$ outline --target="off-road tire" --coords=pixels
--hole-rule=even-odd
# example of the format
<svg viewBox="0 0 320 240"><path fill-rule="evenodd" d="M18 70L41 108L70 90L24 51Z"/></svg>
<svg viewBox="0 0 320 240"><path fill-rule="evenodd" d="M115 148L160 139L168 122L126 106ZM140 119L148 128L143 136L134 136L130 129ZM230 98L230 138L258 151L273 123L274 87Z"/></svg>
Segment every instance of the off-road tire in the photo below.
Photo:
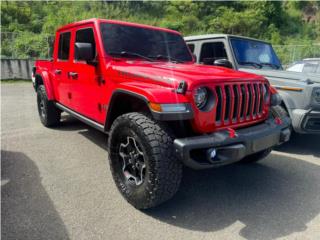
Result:
<svg viewBox="0 0 320 240"><path fill-rule="evenodd" d="M182 163L176 158L173 146L174 138L169 129L163 124L155 121L141 113L133 112L119 116L112 124L109 134L108 144L109 162L114 181L118 189L126 200L137 209L147 209L158 205L170 199L177 191L181 182L182 172ZM125 178L123 172L123 159L119 156L120 142L127 136L133 137L141 146L141 150L145 156L144 160L146 167L144 180L141 185L131 185Z"/></svg>
<svg viewBox="0 0 320 240"><path fill-rule="evenodd" d="M48 127L52 127L58 125L60 122L61 115L61 111L55 107L53 100L52 102L48 100L44 85L40 85L37 89L37 103L39 116L41 121L44 126Z"/></svg>
<svg viewBox="0 0 320 240"><path fill-rule="evenodd" d="M273 148L269 148L261 151L248 156L247 156L240 161L240 163L254 163L264 159L265 158L271 153L272 149Z"/></svg>

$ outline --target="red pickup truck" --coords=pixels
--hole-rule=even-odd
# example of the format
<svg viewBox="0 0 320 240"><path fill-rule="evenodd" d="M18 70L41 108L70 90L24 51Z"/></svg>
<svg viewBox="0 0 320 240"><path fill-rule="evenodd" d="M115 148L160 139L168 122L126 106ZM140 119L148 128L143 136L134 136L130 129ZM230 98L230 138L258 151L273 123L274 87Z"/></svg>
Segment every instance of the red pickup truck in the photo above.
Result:
<svg viewBox="0 0 320 240"><path fill-rule="evenodd" d="M264 77L223 68L195 64L194 59L180 33L172 30L132 23L99 19L90 19L63 26L57 30L54 45L53 59L49 61L36 61L33 71L33 82L37 95L37 102L40 119L44 126L51 127L59 125L61 112L66 112L93 127L108 134L108 150L110 166L115 183L125 199L136 208L143 209L153 207L171 198L178 189L182 175L182 165L196 169L203 169L215 167L239 161L244 162L255 162L269 154L273 146L286 142L290 138L289 118L275 116L270 109L279 103L279 96Z"/></svg>

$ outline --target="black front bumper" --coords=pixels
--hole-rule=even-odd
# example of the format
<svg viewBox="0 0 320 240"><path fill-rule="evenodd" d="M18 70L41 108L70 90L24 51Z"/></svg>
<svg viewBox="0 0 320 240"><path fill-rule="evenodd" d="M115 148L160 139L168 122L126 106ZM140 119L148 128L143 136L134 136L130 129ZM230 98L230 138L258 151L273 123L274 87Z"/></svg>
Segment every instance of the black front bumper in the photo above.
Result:
<svg viewBox="0 0 320 240"><path fill-rule="evenodd" d="M260 124L247 128L236 130L236 137L230 137L230 130L224 130L208 135L204 135L192 137L177 139L174 140L174 147L179 159L187 166L194 169L205 169L224 165L238 161L249 155L283 143L289 140L291 132L289 128L291 122L289 118L282 119L282 123L278 125L272 117L266 121ZM214 159L210 154L213 149L216 153Z"/></svg>

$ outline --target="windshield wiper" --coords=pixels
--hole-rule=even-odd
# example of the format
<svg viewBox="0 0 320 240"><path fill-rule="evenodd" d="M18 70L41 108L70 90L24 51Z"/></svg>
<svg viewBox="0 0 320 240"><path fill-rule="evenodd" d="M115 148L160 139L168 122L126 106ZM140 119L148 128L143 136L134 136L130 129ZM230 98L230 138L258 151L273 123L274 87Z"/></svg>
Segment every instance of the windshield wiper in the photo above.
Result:
<svg viewBox="0 0 320 240"><path fill-rule="evenodd" d="M169 60L171 62L175 62L180 63L184 62L180 60L172 57L171 56L167 56L159 54L160 55L152 56L147 56L150 58L158 60L164 59L165 60Z"/></svg>
<svg viewBox="0 0 320 240"><path fill-rule="evenodd" d="M260 70L263 66L261 64L254 62L239 62L240 65L251 65L255 67L258 67Z"/></svg>
<svg viewBox="0 0 320 240"><path fill-rule="evenodd" d="M139 54L137 53L124 51L120 52L116 52L110 51L112 52L108 52L108 54L113 55L115 55L123 57L136 57L144 59L148 61L152 61L154 60L150 58Z"/></svg>
<svg viewBox="0 0 320 240"><path fill-rule="evenodd" d="M281 68L277 65L272 63L259 63L262 65L267 66L271 66L273 68L277 69Z"/></svg>

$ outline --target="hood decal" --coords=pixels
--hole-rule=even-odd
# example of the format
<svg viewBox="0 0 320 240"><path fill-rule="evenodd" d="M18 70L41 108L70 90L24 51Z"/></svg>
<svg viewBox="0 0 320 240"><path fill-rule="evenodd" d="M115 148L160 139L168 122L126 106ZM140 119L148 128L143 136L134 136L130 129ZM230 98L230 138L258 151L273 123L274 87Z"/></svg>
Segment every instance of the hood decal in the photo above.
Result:
<svg viewBox="0 0 320 240"><path fill-rule="evenodd" d="M151 76L146 74L138 73L134 73L121 70L118 70L117 72L119 77L121 77L127 79L133 79L137 80L139 79L146 80L150 80L163 82L168 84L172 84L176 79L171 77L161 76Z"/></svg>

